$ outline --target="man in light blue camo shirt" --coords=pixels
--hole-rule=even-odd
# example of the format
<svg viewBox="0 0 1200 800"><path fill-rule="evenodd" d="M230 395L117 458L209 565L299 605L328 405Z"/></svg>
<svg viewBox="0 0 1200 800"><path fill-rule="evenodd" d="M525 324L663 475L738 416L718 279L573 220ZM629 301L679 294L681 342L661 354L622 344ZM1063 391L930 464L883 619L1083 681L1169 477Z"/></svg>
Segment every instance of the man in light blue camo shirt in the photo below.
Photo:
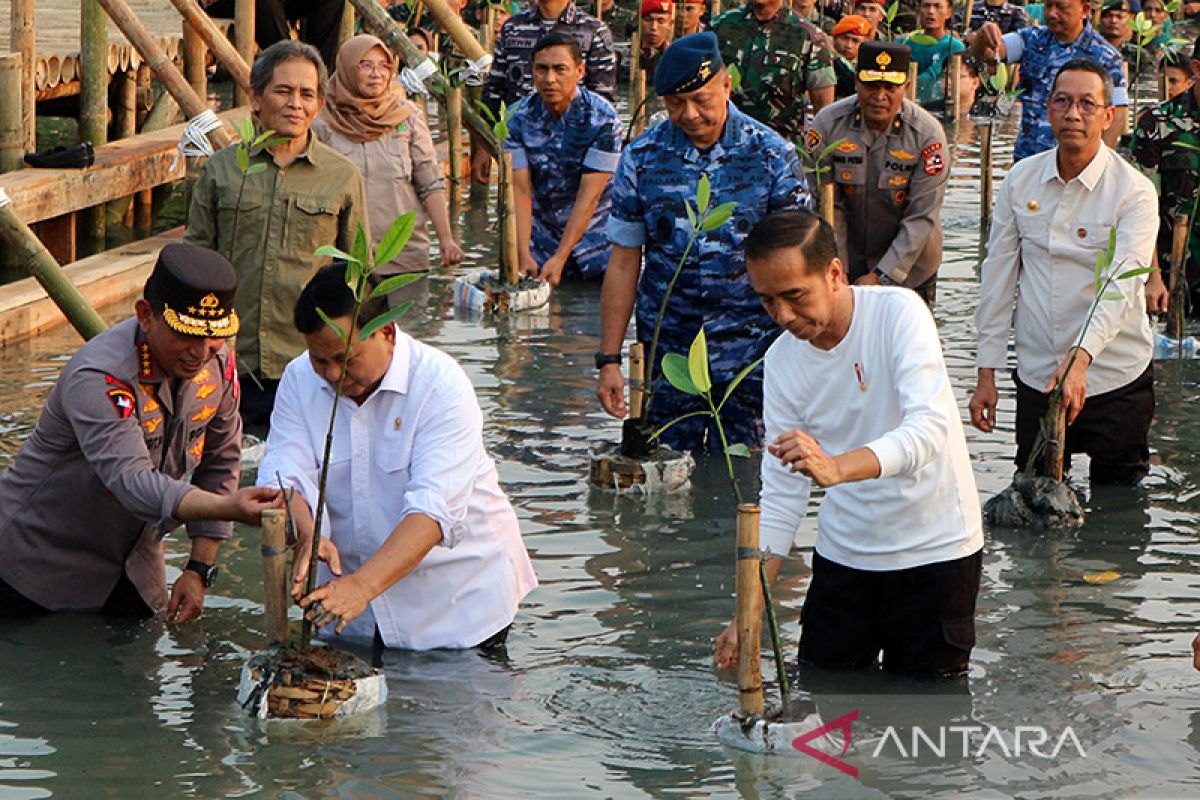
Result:
<svg viewBox="0 0 1200 800"><path fill-rule="evenodd" d="M609 251L606 229L610 203L608 184L620 156L621 128L617 113L608 101L580 85L585 69L578 41L569 34L553 31L542 38L533 50L532 67L536 94L522 102L511 121L504 147L512 156L519 253L523 273L545 279L556 286L562 277L593 279L603 278Z"/></svg>

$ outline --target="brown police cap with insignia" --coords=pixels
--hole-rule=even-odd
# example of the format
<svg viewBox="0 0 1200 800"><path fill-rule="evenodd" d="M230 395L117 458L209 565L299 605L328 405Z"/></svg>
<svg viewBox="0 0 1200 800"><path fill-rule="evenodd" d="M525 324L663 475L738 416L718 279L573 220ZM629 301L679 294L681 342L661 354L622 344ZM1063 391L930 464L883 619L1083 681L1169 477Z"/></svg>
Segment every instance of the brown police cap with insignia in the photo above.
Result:
<svg viewBox="0 0 1200 800"><path fill-rule="evenodd" d="M228 338L237 334L239 321L233 306L238 283L236 272L231 264L224 256L210 249L191 244L175 243L168 245L161 250L153 270L144 287L144 297L172 330L183 335L212 338Z"/></svg>
<svg viewBox="0 0 1200 800"><path fill-rule="evenodd" d="M908 71L911 58L910 47L901 43L872 41L862 43L859 48L857 64L857 79L864 83L885 82L897 85L904 84L908 79Z"/></svg>

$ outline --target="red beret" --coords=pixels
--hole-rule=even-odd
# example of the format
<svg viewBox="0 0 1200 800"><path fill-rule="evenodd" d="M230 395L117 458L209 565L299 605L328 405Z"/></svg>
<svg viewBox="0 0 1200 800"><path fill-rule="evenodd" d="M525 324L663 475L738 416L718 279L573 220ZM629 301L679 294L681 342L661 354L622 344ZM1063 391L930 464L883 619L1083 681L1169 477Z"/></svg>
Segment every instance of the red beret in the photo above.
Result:
<svg viewBox="0 0 1200 800"><path fill-rule="evenodd" d="M642 0L640 15L645 16L655 13L665 13L670 14L672 10L672 4L671 0Z"/></svg>

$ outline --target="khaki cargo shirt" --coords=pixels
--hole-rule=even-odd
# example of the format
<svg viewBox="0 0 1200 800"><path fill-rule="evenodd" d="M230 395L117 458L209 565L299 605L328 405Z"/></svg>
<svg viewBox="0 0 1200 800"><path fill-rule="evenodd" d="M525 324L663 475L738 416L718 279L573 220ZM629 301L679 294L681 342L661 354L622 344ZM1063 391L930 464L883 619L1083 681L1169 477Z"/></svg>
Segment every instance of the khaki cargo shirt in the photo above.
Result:
<svg viewBox="0 0 1200 800"><path fill-rule="evenodd" d="M134 318L118 324L85 344L65 366L30 437L25 441L13 465L0 479L0 578L32 601L50 610L99 610L125 571L151 609L165 609L167 598L162 537L181 523L172 516L183 497L195 486L221 495L236 491L240 474L242 425L238 412L238 376L228 349L221 350L193 380L166 378L158 368ZM227 539L232 534L232 522L188 522L188 535ZM191 483L179 479L192 470Z"/></svg>
<svg viewBox="0 0 1200 800"><path fill-rule="evenodd" d="M238 272L239 284L235 304L242 322L236 345L240 368L277 380L288 362L305 350L303 338L293 327L293 310L303 286L329 258L312 256L315 248L332 244L349 253L358 223L365 225L363 180L354 165L310 135L308 147L287 169L280 169L266 150L251 158L251 164L264 163L267 169L245 178L244 188L234 146L223 149L208 160L195 184L187 221L185 241L214 249L229 257Z"/></svg>
<svg viewBox="0 0 1200 800"><path fill-rule="evenodd" d="M804 139L810 160L834 143L843 140L822 162L821 182L835 182L835 228L840 256L844 257L851 282L875 269L896 284L918 289L936 277L942 254L941 207L949 171L945 134L938 120L907 98L890 127L878 137L864 126L856 95L831 104L818 113Z"/></svg>

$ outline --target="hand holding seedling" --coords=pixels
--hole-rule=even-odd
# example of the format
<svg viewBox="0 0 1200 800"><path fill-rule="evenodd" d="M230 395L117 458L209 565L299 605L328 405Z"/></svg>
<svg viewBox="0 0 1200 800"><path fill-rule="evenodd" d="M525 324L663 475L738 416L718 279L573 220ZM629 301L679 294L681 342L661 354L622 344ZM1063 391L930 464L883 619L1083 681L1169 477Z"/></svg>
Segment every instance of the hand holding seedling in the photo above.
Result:
<svg viewBox="0 0 1200 800"><path fill-rule="evenodd" d="M335 633L340 634L349 622L363 612L373 596L363 585L356 573L329 581L299 601L300 606L305 610L305 617L318 629L330 624L336 623Z"/></svg>
<svg viewBox="0 0 1200 800"><path fill-rule="evenodd" d="M800 473L808 477L819 486L828 487L841 482L839 466L835 457L829 456L811 436L799 430L792 430L783 434L767 447L768 452L779 459L781 463L793 473Z"/></svg>
<svg viewBox="0 0 1200 800"><path fill-rule="evenodd" d="M1062 382L1062 398L1066 416L1067 425L1071 425L1082 410L1086 399L1086 370L1092 361L1091 355L1081 348L1074 348L1062 361L1047 385L1044 391L1049 394Z"/></svg>

